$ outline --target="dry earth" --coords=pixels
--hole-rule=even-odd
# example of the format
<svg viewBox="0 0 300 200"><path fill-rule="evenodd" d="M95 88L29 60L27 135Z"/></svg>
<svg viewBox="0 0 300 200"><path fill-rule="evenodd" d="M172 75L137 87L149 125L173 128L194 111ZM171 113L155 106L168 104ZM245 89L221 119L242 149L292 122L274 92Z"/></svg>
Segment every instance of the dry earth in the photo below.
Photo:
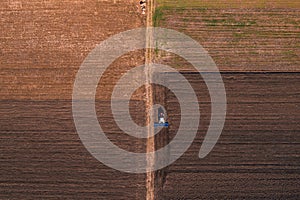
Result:
<svg viewBox="0 0 300 200"><path fill-rule="evenodd" d="M199 98L198 102L200 106L201 120L197 137L191 147L180 159L163 171L161 179L165 181L161 190L163 199L298 199L300 195L299 185L300 167L299 156L300 152L299 107L300 103L299 82L300 57L299 46L300 41L299 10L299 3L292 1L264 1L260 6L259 1L246 1L242 3L238 1L180 1L158 0L161 6L156 11L155 23L162 27L175 29L188 35L197 41L205 48L216 63L222 74L227 94L228 106L226 122L221 137L211 153L204 159L198 159L198 153L209 124L210 114L210 98L205 84L200 76L190 72L195 71L192 66L180 57L164 52L157 52L156 61L164 64L168 64L181 71L192 84ZM180 120L179 105L173 94L167 92L166 97L170 126L167 138L163 142L167 143L175 136ZM170 75L170 84L177 83Z"/></svg>
<svg viewBox="0 0 300 200"><path fill-rule="evenodd" d="M193 144L181 158L169 167L152 174L151 197L158 199L215 199L254 198L299 199L300 144L299 109L300 62L299 55L299 8L290 2L286 7L265 5L259 8L253 4L243 7L232 3L233 9L227 3L222 9L214 7L165 7L160 22L161 26L174 29L185 33L201 43L213 58L222 72L228 100L228 112L224 130L219 141L212 152L204 159L200 160L197 156L209 123L210 113L210 99L205 85L200 76L191 72L191 66L178 57L161 52L157 54L156 60L182 70L198 95L201 114L200 128ZM75 130L72 113L72 89L76 73L84 59L95 46L110 36L126 30L146 25L146 18L141 15L136 1L98 1L94 0L62 1L7 1L0 2L0 65L1 69L0 112L0 199L146 199L148 190L146 174L137 175L124 173L108 168L91 156L82 144ZM117 126L113 119L110 108L110 96L115 83L127 70L145 63L145 50L129 53L116 60L110 67L101 80L97 89L96 106L99 121L110 140L124 149L134 152L143 152L148 151L147 140L138 140L124 133ZM176 133L180 120L179 105L174 95L168 90L159 86L153 86L152 91L153 103L159 103L166 106L171 127L155 136L153 145L157 149L170 142ZM147 107L145 103L149 102L146 88L141 88L132 97L130 111L137 124L144 125ZM167 81L171 84L176 82L171 75Z"/></svg>
<svg viewBox="0 0 300 200"><path fill-rule="evenodd" d="M124 173L108 168L90 155L81 142L75 128L72 113L72 90L76 73L84 59L93 48L102 41L117 33L145 25L145 17L141 17L137 1L99 1L93 0L83 1L57 0L41 1L0 1L0 65L1 69L0 80L1 87L0 94L1 103L0 110L0 199L144 199L146 195L146 174L138 175ZM146 152L146 140L137 140L125 134L113 123L110 107L110 97L112 89L117 80L128 70L144 63L144 51L127 53L113 63L101 80L97 89L96 102L97 113L100 121L109 138L116 144L127 150L135 152ZM145 124L144 110L145 91L142 87L133 97L131 112L139 124Z"/></svg>

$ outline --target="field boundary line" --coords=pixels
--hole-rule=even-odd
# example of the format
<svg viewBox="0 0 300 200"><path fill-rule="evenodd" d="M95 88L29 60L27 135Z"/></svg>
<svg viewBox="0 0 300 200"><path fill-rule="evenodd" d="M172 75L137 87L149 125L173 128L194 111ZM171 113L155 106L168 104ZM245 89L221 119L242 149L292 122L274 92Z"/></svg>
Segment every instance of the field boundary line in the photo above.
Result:
<svg viewBox="0 0 300 200"><path fill-rule="evenodd" d="M153 26L152 18L153 20L154 4L154 0L147 0L147 8L146 13L147 11L146 30L146 39L145 62L145 67L144 71L146 76L146 112L146 116L148 127L148 137L146 146L148 155L146 159L147 159L147 166L148 170L146 178L146 200L155 200L155 172L152 171L154 165L155 160L154 153L155 149L154 132L154 128L152 124L153 122L153 117L151 113L151 108L153 104L153 89L151 85L152 75L152 70L151 66L152 60L152 50L153 32L151 28L149 28Z"/></svg>

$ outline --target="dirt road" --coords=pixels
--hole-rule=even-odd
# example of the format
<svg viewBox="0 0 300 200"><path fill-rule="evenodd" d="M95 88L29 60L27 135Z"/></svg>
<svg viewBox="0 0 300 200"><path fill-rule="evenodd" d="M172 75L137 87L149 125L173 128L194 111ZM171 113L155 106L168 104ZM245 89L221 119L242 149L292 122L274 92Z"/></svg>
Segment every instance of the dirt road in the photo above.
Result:
<svg viewBox="0 0 300 200"><path fill-rule="evenodd" d="M146 88L146 106L147 120L147 124L149 124L148 130L147 149L147 153L154 152L155 150L155 144L154 131L154 127L152 126L153 120L151 112L151 108L153 104L153 92L152 87L150 84L152 77L152 70L151 66L152 58L152 46L151 46L153 38L153 34L152 31L148 30L146 32L146 40L145 63L145 70L147 87ZM146 184L147 194L146 199L149 200L154 200L155 198L155 172L147 172ZM154 8L154 0L151 0L147 1L147 19L146 23L147 27L151 27L152 25L152 19ZM149 154L151 155L147 157L147 164L149 169L151 169L154 165L155 160L154 155L155 154Z"/></svg>

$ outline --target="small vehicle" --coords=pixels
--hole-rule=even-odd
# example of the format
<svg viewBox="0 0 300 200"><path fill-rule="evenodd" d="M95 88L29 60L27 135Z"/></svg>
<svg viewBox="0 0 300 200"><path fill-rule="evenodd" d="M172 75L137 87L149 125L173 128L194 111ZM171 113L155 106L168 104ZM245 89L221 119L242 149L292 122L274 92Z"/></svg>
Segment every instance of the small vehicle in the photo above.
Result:
<svg viewBox="0 0 300 200"><path fill-rule="evenodd" d="M156 122L154 123L154 127L168 127L169 125L169 123L165 121L165 117L164 110L161 108L159 108L158 111L158 122Z"/></svg>

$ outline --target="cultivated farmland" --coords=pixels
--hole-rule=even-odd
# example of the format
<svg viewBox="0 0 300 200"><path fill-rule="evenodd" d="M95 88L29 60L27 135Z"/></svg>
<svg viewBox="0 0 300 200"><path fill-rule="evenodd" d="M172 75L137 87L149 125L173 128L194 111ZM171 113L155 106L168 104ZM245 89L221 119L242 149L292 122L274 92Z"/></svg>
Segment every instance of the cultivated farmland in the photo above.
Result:
<svg viewBox="0 0 300 200"><path fill-rule="evenodd" d="M298 199L300 195L299 184L300 172L300 125L299 99L300 75L300 5L299 1L219 0L215 1L185 0L155 0L155 12L149 13L154 5L148 0L146 15L142 15L138 0L65 0L29 1L5 0L0 2L0 85L0 199L165 199ZM98 44L117 33L151 24L185 33L201 44L213 59L221 72L227 95L227 118L219 141L207 157L199 159L198 154L209 125L212 112L210 95L203 79L187 61L173 54L161 51L154 46L152 50L141 50L128 53L116 59L108 68L99 82L95 98L95 108L99 123L108 138L112 143L129 152L142 153L163 148L175 138L180 122L181 112L178 100L172 91L159 85L143 86L136 90L131 97L129 109L133 121L143 127L148 121L150 103L165 105L170 126L151 138L138 139L121 130L113 116L111 108L111 94L118 80L129 70L152 61L169 65L178 70L189 81L197 96L201 115L197 135L191 146L180 159L169 166L153 173L131 174L118 171L106 166L93 157L82 144L74 123L72 109L72 92L76 74L85 58ZM181 83L170 73L166 73L165 85L176 85L178 90L182 90ZM146 81L163 74L152 74L151 68L146 68ZM124 89L134 84L142 75L123 85ZM167 151L158 162L167 162L170 156ZM145 157L151 166L156 159ZM123 116L124 111L121 107L117 115ZM124 158L124 166L132 163ZM152 34L146 36L149 43ZM190 128L185 126L186 132Z"/></svg>
<svg viewBox="0 0 300 200"><path fill-rule="evenodd" d="M182 72L192 85L198 96L198 102L200 106L201 120L197 137L193 144L183 156L173 164L164 170L163 176L164 183L161 194L162 199L223 199L274 198L278 199L297 198L300 192L296 186L298 183L300 162L297 158L300 152L299 146L299 105L300 35L300 4L295 1L192 1L187 0L179 1L158 0L155 14L153 19L156 26L173 29L185 33L200 43L214 60L221 72L227 93L227 116L224 129L218 143L210 154L204 159L198 159L198 153L209 124L211 113L210 97L205 83L199 75L195 74L192 65L176 55L160 51L156 51L156 62L170 65ZM170 125L167 144L175 135L180 122L179 106L176 98L170 93L166 93L167 105ZM170 77L170 84L175 84L177 80Z"/></svg>

